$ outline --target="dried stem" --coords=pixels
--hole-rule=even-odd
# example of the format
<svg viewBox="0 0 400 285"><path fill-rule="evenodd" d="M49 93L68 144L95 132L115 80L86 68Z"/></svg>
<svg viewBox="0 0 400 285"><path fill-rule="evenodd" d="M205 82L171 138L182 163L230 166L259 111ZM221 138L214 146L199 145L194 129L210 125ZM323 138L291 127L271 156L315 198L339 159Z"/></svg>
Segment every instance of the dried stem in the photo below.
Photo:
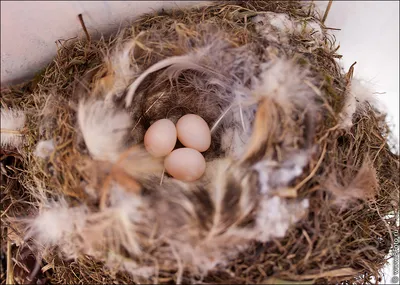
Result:
<svg viewBox="0 0 400 285"><path fill-rule="evenodd" d="M87 29L84 21L83 18L82 14L79 14L78 17L83 30L85 34L88 41L89 42L91 42L91 37Z"/></svg>
<svg viewBox="0 0 400 285"><path fill-rule="evenodd" d="M322 23L325 23L325 19L326 20L332 5L333 1L334 0L329 0L329 2L326 9L322 19Z"/></svg>

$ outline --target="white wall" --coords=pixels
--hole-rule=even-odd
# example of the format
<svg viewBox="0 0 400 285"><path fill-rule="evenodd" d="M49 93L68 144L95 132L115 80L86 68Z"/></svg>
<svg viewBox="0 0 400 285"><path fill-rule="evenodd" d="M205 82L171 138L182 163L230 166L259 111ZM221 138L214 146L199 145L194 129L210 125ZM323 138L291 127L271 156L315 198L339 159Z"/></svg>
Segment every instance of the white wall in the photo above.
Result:
<svg viewBox="0 0 400 285"><path fill-rule="evenodd" d="M371 83L376 92L385 93L377 95L382 103L384 108L388 111L389 119L389 123L392 124L392 129L397 141L397 151L399 151L399 68L399 1L334 1L325 24L329 27L342 29L338 31L333 32L340 44L339 54L344 55L340 61L346 72L353 62L357 61L354 75L363 79ZM327 1L315 1L322 11L326 8Z"/></svg>
<svg viewBox="0 0 400 285"><path fill-rule="evenodd" d="M201 1L1 1L1 82L6 84L18 82L30 76L48 63L56 55L56 48L55 41L61 38L66 39L84 35L77 15L82 13L86 25L90 33L98 31L102 32L109 31L130 19L134 18L141 14L169 7L181 7L199 4Z"/></svg>

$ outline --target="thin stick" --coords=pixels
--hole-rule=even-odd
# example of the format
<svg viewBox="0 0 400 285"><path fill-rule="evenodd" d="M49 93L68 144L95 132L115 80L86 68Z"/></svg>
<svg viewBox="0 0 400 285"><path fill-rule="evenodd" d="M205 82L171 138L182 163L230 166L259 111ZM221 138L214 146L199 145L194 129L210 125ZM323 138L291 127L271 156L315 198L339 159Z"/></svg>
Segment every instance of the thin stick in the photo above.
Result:
<svg viewBox="0 0 400 285"><path fill-rule="evenodd" d="M319 160L316 165L308 176L298 184L293 188L297 191L298 190L315 175L325 156L326 151L327 143L325 143L324 146L322 153L319 159Z"/></svg>
<svg viewBox="0 0 400 285"><path fill-rule="evenodd" d="M228 109L227 107L227 111L226 109L222 115L221 115L219 119L217 119L217 120L212 127L210 131L211 131L212 134L213 132L216 128L220 122L228 112L233 106L234 105L230 105Z"/></svg>
<svg viewBox="0 0 400 285"><path fill-rule="evenodd" d="M240 117L241 119L243 129L246 133L246 128L244 122L243 112L241 104L239 104Z"/></svg>
<svg viewBox="0 0 400 285"><path fill-rule="evenodd" d="M145 114L147 114L148 111L155 105L157 101L161 99L165 94L165 92L162 92L160 96L154 101L144 113L141 117L140 115L140 117L132 130L132 131L136 129L137 125L138 125Z"/></svg>
<svg viewBox="0 0 400 285"><path fill-rule="evenodd" d="M176 259L176 260L178 264L178 268L176 284L181 284L182 281L183 271L184 270L181 258L180 257L174 246L169 242L170 247L173 254Z"/></svg>
<svg viewBox="0 0 400 285"><path fill-rule="evenodd" d="M13 268L12 264L11 249L11 243L10 239L7 239L7 265L6 270L7 268L6 277L6 284L14 284ZM7 227L7 235L9 229Z"/></svg>
<svg viewBox="0 0 400 285"><path fill-rule="evenodd" d="M21 132L14 130L7 129L1 128L0 131L0 133L6 133L20 135L22 136L23 134Z"/></svg>
<svg viewBox="0 0 400 285"><path fill-rule="evenodd" d="M333 2L333 0L329 0L329 2L324 14L324 15L322 19L322 23L325 23L325 19L326 20L328 15Z"/></svg>
<svg viewBox="0 0 400 285"><path fill-rule="evenodd" d="M165 173L165 169L164 167L162 174L160 182L160 187L162 184Z"/></svg>
<svg viewBox="0 0 400 285"><path fill-rule="evenodd" d="M89 42L91 42L91 38L89 33L84 22L82 14L79 14L78 17L83 30L84 30L86 37Z"/></svg>
<svg viewBox="0 0 400 285"><path fill-rule="evenodd" d="M349 70L346 75L346 79L348 83L349 84L353 77L354 71L354 67L357 63L358 62L354 62L350 67Z"/></svg>

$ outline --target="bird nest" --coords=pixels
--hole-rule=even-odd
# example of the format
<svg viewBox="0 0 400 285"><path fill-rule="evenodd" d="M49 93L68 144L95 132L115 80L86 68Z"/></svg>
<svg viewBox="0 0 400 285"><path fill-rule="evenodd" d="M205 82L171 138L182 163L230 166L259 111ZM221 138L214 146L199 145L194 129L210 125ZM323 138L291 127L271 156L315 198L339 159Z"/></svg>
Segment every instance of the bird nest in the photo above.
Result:
<svg viewBox="0 0 400 285"><path fill-rule="evenodd" d="M399 209L399 157L391 152L388 140L390 133L383 114L374 107L374 94L353 76L354 65L345 73L337 63L339 48L310 3L265 1L216 2L188 9L162 11L142 16L125 28L108 37L61 40L57 42L57 57L29 83L2 88L1 227L6 270L1 274L1 283L88 283L279 283L292 284L353 283L365 284L380 281L382 269L390 255ZM199 114L208 124L212 135L211 148L203 153L208 165L202 179L190 183L176 180L164 172L162 160L149 156L142 146L145 131L157 120L167 118L174 122L187 113Z"/></svg>

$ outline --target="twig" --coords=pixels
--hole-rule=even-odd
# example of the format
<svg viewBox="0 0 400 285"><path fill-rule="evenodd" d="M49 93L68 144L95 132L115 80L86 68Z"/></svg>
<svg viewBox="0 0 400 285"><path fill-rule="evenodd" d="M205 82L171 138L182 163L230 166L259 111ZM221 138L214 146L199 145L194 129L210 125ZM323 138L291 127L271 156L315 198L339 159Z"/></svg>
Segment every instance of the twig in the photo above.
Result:
<svg viewBox="0 0 400 285"><path fill-rule="evenodd" d="M164 168L161 176L160 183L160 187L162 185L164 176L165 174L165 168Z"/></svg>
<svg viewBox="0 0 400 285"><path fill-rule="evenodd" d="M140 117L136 123L132 130L132 132L136 129L137 125L138 125L145 114L147 114L148 111L155 105L157 101L161 99L165 94L165 92L162 92L160 96L154 101L144 113L144 114L140 116Z"/></svg>
<svg viewBox="0 0 400 285"><path fill-rule="evenodd" d="M312 252L313 244L309 236L305 230L302 230L302 233L305 237L309 245L309 249L304 259L304 263L307 263L308 260L311 255Z"/></svg>
<svg viewBox="0 0 400 285"><path fill-rule="evenodd" d="M324 146L322 153L316 165L309 175L307 177L294 187L294 189L298 190L307 182L314 176L322 162L325 156L326 151L327 143L325 143Z"/></svg>
<svg viewBox="0 0 400 285"><path fill-rule="evenodd" d="M23 134L21 132L14 130L7 129L1 128L0 131L0 133L7 133L11 134L20 135L22 136Z"/></svg>
<svg viewBox="0 0 400 285"><path fill-rule="evenodd" d="M232 103L223 113L217 120L212 127L210 131L211 131L212 134L213 132L216 128L220 122L228 112L233 106Z"/></svg>
<svg viewBox="0 0 400 285"><path fill-rule="evenodd" d="M182 280L183 272L184 269L181 258L180 257L173 244L169 242L170 247L173 254L176 259L178 267L177 277L176 284L181 284Z"/></svg>
<svg viewBox="0 0 400 285"><path fill-rule="evenodd" d="M239 104L239 108L241 121L244 133L245 131L246 133L246 128L244 122L243 112L241 104Z"/></svg>
<svg viewBox="0 0 400 285"><path fill-rule="evenodd" d="M329 0L329 2L325 11L324 15L322 19L322 23L324 23L328 15L333 2L333 0Z"/></svg>
<svg viewBox="0 0 400 285"><path fill-rule="evenodd" d="M89 42L91 42L91 38L89 33L84 22L82 14L79 14L78 17L83 30L85 33L86 37Z"/></svg>
<svg viewBox="0 0 400 285"><path fill-rule="evenodd" d="M350 66L349 70L346 75L347 84L349 84L351 80L353 77L354 70L354 66L355 66L357 62L355 62Z"/></svg>
<svg viewBox="0 0 400 285"><path fill-rule="evenodd" d="M308 85L315 93L317 95L324 101L324 105L333 117L335 117L335 113L327 100L323 95L319 89L313 84L308 80L304 80L304 83Z"/></svg>
<svg viewBox="0 0 400 285"><path fill-rule="evenodd" d="M11 249L11 243L10 239L7 239L7 265L6 280L6 284L14 284L13 268L12 264ZM8 227L7 229L7 235L8 233Z"/></svg>
<svg viewBox="0 0 400 285"><path fill-rule="evenodd" d="M341 29L339 28L325 27L324 28L324 29L329 30L341 31Z"/></svg>

